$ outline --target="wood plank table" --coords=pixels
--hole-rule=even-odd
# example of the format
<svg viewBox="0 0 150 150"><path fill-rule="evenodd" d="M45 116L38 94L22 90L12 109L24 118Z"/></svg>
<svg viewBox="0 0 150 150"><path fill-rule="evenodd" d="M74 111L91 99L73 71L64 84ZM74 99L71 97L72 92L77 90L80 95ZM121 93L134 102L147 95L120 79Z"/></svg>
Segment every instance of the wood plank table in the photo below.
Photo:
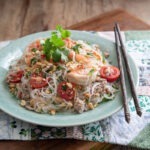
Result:
<svg viewBox="0 0 150 150"><path fill-rule="evenodd" d="M60 139L58 140L50 140L28 141L0 141L0 150L25 150L29 149L34 150L85 150L91 149L96 150L111 149L115 149L119 147L116 145L109 144L105 143L82 141L70 139ZM122 10L116 10L109 12L95 17L77 24L67 27L69 29L83 30L104 31L112 30L113 26L116 21L120 23L121 29L126 30L145 30L150 29L150 26L139 19L133 16ZM44 24L40 22L41 17L44 17L42 12L41 15L42 16L38 16L39 22L36 21L36 25L34 22L35 21L32 17L33 16L35 15L35 10L29 20L29 15L27 20L23 20L25 19L25 12L23 11L20 15L22 16L16 23L16 29L12 29L12 32L10 29L6 24L9 23L9 19L4 21L3 26L5 25L9 28L5 30L4 36L0 35L0 40L5 40L11 38L16 38L30 33L37 32L44 30L48 30L50 22L47 22L47 24ZM23 7L23 3L21 8L20 8L14 13L18 13L18 16ZM14 24L13 19L11 23L12 24ZM30 22L33 25L29 26ZM36 11L40 11L40 8L37 10ZM23 2L19 1L17 2L21 3ZM40 14L39 12L37 13Z"/></svg>

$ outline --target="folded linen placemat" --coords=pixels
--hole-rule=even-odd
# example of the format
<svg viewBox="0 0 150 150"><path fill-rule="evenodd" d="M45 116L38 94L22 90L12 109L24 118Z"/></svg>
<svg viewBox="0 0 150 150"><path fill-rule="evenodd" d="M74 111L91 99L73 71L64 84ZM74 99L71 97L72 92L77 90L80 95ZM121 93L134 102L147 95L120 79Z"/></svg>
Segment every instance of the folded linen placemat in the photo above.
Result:
<svg viewBox="0 0 150 150"><path fill-rule="evenodd" d="M51 127L45 127L37 125L30 124L19 120L12 117L1 111L0 112L0 139L23 140L45 139L60 138L71 138L85 140L93 141L106 142L124 145L128 145L129 144L135 147L142 148L150 148L150 133L146 131L150 131L150 126L146 126L150 123L150 81L150 38L148 40L147 32L131 32L122 32L127 50L131 55L135 61L139 68L140 75L139 86L137 90L139 97L140 106L142 107L143 115L141 118L136 115L135 107L134 106L133 101L130 101L129 104L131 115L131 123L129 124L125 123L124 114L123 109L113 115L103 120L81 126L71 127L66 128L66 127L61 128ZM113 32L98 32L92 34L97 34L109 40L114 41ZM1 48L9 44L9 40L5 42L1 42L0 45ZM143 39L142 37L143 34Z"/></svg>

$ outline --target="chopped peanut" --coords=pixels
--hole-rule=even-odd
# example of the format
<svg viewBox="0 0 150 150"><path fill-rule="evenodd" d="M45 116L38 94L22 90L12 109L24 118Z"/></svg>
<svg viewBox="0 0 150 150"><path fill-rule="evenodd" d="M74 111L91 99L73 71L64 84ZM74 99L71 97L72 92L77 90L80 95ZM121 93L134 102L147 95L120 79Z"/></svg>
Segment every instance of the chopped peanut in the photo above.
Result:
<svg viewBox="0 0 150 150"><path fill-rule="evenodd" d="M15 90L15 88L10 88L10 92L14 92Z"/></svg>
<svg viewBox="0 0 150 150"><path fill-rule="evenodd" d="M21 106L25 106L26 105L26 101L25 100L21 100L20 104Z"/></svg>
<svg viewBox="0 0 150 150"><path fill-rule="evenodd" d="M40 62L38 62L35 64L41 66L43 64Z"/></svg>
<svg viewBox="0 0 150 150"><path fill-rule="evenodd" d="M18 67L15 68L17 72L18 71L21 69Z"/></svg>
<svg viewBox="0 0 150 150"><path fill-rule="evenodd" d="M74 105L70 102L68 102L68 107L72 108L71 107Z"/></svg>
<svg viewBox="0 0 150 150"><path fill-rule="evenodd" d="M82 90L82 86L78 85L77 88L80 90Z"/></svg>
<svg viewBox="0 0 150 150"><path fill-rule="evenodd" d="M50 114L53 115L57 114L56 113L56 111L52 109L51 111L50 109Z"/></svg>
<svg viewBox="0 0 150 150"><path fill-rule="evenodd" d="M30 71L32 69L30 67L26 67L25 69L26 71Z"/></svg>
<svg viewBox="0 0 150 150"><path fill-rule="evenodd" d="M54 64L53 67L52 71L55 71L56 70L56 66Z"/></svg>
<svg viewBox="0 0 150 150"><path fill-rule="evenodd" d="M44 64L49 65L49 62L45 60L43 62Z"/></svg>
<svg viewBox="0 0 150 150"><path fill-rule="evenodd" d="M94 108L97 107L97 104L94 104Z"/></svg>
<svg viewBox="0 0 150 150"><path fill-rule="evenodd" d="M34 99L30 100L30 106L33 107L34 107Z"/></svg>
<svg viewBox="0 0 150 150"><path fill-rule="evenodd" d="M61 107L65 107L67 105L63 102L61 105Z"/></svg>
<svg viewBox="0 0 150 150"><path fill-rule="evenodd" d="M34 53L39 54L40 54L40 50L39 52L38 50Z"/></svg>
<svg viewBox="0 0 150 150"><path fill-rule="evenodd" d="M94 107L92 103L91 102L89 103L88 104L89 109L94 109Z"/></svg>
<svg viewBox="0 0 150 150"><path fill-rule="evenodd" d="M88 93L84 93L84 95L86 98L90 98L90 94Z"/></svg>
<svg viewBox="0 0 150 150"><path fill-rule="evenodd" d="M15 86L15 84L14 83L10 83L9 86L10 88L14 88Z"/></svg>
<svg viewBox="0 0 150 150"><path fill-rule="evenodd" d="M40 113L41 112L41 108L39 108L35 109L36 112Z"/></svg>
<svg viewBox="0 0 150 150"><path fill-rule="evenodd" d="M51 94L50 93L49 89L46 89L45 93L47 94Z"/></svg>
<svg viewBox="0 0 150 150"><path fill-rule="evenodd" d="M66 83L67 87L71 89L72 88L72 84L68 82Z"/></svg>
<svg viewBox="0 0 150 150"><path fill-rule="evenodd" d="M99 93L95 93L94 96L94 97L98 97L99 95Z"/></svg>
<svg viewBox="0 0 150 150"><path fill-rule="evenodd" d="M57 103L62 103L62 98L58 97L56 97L55 100Z"/></svg>

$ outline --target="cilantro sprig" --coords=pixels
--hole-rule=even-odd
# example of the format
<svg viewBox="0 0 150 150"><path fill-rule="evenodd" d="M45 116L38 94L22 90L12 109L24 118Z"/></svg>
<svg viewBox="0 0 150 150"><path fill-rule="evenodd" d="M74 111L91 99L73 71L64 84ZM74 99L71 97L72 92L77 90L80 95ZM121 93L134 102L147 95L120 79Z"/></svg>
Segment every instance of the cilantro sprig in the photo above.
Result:
<svg viewBox="0 0 150 150"><path fill-rule="evenodd" d="M95 69L93 68L89 71L88 75L92 76L95 71Z"/></svg>
<svg viewBox="0 0 150 150"><path fill-rule="evenodd" d="M71 48L75 51L75 52L79 54L79 48L81 48L81 44L77 44Z"/></svg>
<svg viewBox="0 0 150 150"><path fill-rule="evenodd" d="M53 31L50 38L46 39L46 40L43 46L44 46L44 47L43 51L46 56L47 61L48 60L52 59L55 62L59 62L60 60L65 61L69 60L68 59L68 52L69 52L65 47L64 49L65 44L64 39L69 37L71 35L70 31L66 30L64 30L59 24L56 28L56 31Z"/></svg>

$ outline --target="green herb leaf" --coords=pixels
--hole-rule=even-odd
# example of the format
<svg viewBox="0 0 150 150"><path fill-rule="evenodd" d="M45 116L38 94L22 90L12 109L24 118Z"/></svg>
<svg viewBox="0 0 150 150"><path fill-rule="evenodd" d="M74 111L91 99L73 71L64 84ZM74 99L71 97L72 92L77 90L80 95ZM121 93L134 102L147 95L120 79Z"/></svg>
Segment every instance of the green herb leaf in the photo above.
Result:
<svg viewBox="0 0 150 150"><path fill-rule="evenodd" d="M102 100L102 101L106 101L111 100L115 98L115 95L110 93L106 94L104 94L104 96Z"/></svg>
<svg viewBox="0 0 150 150"><path fill-rule="evenodd" d="M119 84L114 83L112 86L113 88L118 90L119 88Z"/></svg>
<svg viewBox="0 0 150 150"><path fill-rule="evenodd" d="M85 101L86 105L87 104L90 102L89 99L86 98Z"/></svg>
<svg viewBox="0 0 150 150"><path fill-rule="evenodd" d="M65 30L59 25L57 25L56 28L57 31L60 32L61 36L61 38L64 38L62 39L69 37L71 35L70 31L66 30Z"/></svg>
<svg viewBox="0 0 150 150"><path fill-rule="evenodd" d="M67 62L68 61L68 57L69 51L66 49L62 49L61 52L61 60Z"/></svg>
<svg viewBox="0 0 150 150"><path fill-rule="evenodd" d="M79 48L81 48L81 44L77 44L73 47L72 48L75 52L79 54Z"/></svg>
<svg viewBox="0 0 150 150"><path fill-rule="evenodd" d="M52 55L54 63L55 62L59 62L61 59L61 51L58 49L56 49L53 53Z"/></svg>
<svg viewBox="0 0 150 150"><path fill-rule="evenodd" d="M25 74L26 78L28 78L31 74L31 72L29 71Z"/></svg>
<svg viewBox="0 0 150 150"><path fill-rule="evenodd" d="M106 59L105 58L104 53L102 53L102 62L105 63L106 63Z"/></svg>
<svg viewBox="0 0 150 150"><path fill-rule="evenodd" d="M54 62L59 62L62 58L62 60L67 61L68 59L68 54L67 50L64 50L63 46L65 45L65 41L64 43L63 39L69 37L70 35L70 31L64 30L61 26L57 26L56 29L56 31L53 31L51 35L51 38L47 39L44 44L44 46L43 44L44 48L43 50L47 60L53 59Z"/></svg>
<svg viewBox="0 0 150 150"><path fill-rule="evenodd" d="M62 82L64 80L62 76L59 76L57 80L59 81L57 82Z"/></svg>
<svg viewBox="0 0 150 150"><path fill-rule="evenodd" d="M53 44L53 45L57 47L61 47L65 45L65 42L59 37L55 34L53 35L52 36L50 40Z"/></svg>
<svg viewBox="0 0 150 150"><path fill-rule="evenodd" d="M46 59L49 60L50 60L50 59L52 56L53 47L51 41L50 43L50 39L46 39L45 44L44 42L44 47L43 51L46 56Z"/></svg>
<svg viewBox="0 0 150 150"><path fill-rule="evenodd" d="M87 55L93 56L93 53L87 52Z"/></svg>
<svg viewBox="0 0 150 150"><path fill-rule="evenodd" d="M32 48L31 50L32 52L36 52L38 50L36 48Z"/></svg>
<svg viewBox="0 0 150 150"><path fill-rule="evenodd" d="M42 70L42 68L36 68L35 71L36 74L39 74Z"/></svg>
<svg viewBox="0 0 150 150"><path fill-rule="evenodd" d="M93 67L89 72L90 73L88 73L91 77L92 75L95 71L95 69Z"/></svg>
<svg viewBox="0 0 150 150"><path fill-rule="evenodd" d="M34 65L37 61L37 60L34 56L31 60L31 65Z"/></svg>
<svg viewBox="0 0 150 150"><path fill-rule="evenodd" d="M67 90L67 85L62 85L62 90L65 91Z"/></svg>
<svg viewBox="0 0 150 150"><path fill-rule="evenodd" d="M57 66L56 70L62 70L65 69L61 66Z"/></svg>
<svg viewBox="0 0 150 150"><path fill-rule="evenodd" d="M53 90L53 89L49 88L49 90L52 94Z"/></svg>

